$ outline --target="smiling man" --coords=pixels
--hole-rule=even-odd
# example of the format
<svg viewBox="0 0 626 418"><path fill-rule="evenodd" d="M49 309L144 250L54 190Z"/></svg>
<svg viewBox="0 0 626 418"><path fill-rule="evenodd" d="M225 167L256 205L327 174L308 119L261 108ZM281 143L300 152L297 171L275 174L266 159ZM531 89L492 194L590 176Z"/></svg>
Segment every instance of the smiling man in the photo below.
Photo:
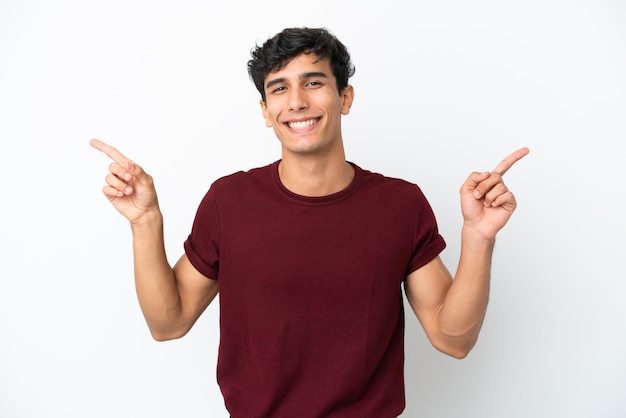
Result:
<svg viewBox="0 0 626 418"><path fill-rule="evenodd" d="M438 256L445 246L428 202L417 185L368 171L346 160L340 118L349 114L355 91L347 80L355 73L346 47L325 29L288 28L254 49L247 70L261 95L261 109L267 126L272 128L281 144L282 158L269 165L229 175L215 181L200 204L183 254L174 267L169 266L164 247L163 222L151 176L113 147L94 139L90 144L113 159L103 192L112 203L131 223L133 236L136 291L152 336L159 341L184 336L219 292L220 342L217 377L228 411L235 417L396 417L405 409L404 368L404 316L402 289L432 344L443 353L462 359L475 345L487 307L491 260L496 233L505 225L517 205L514 196L502 182L502 175L529 151L523 147L500 162L492 172L471 173L460 189L463 218L461 258L453 278Z"/></svg>
<svg viewBox="0 0 626 418"><path fill-rule="evenodd" d="M282 159L279 169L281 180L286 187L296 193L307 196L323 196L342 190L350 183L354 173L351 165L346 162L341 130L341 117L349 113L354 95L352 86L346 84L348 80L338 83L334 75L329 58L321 59L316 53L303 51L282 67L278 67L268 74L264 82L261 105L267 127L272 127L282 146ZM259 70L257 61L251 61L249 68L253 77ZM351 74L353 70L351 66L345 70L347 74ZM258 52L259 60L264 58Z"/></svg>

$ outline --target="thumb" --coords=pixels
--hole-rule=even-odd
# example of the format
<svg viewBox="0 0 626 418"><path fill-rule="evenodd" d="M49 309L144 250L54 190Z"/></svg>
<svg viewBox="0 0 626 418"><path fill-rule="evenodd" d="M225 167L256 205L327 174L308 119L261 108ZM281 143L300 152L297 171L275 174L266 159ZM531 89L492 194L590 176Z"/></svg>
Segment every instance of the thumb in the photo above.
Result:
<svg viewBox="0 0 626 418"><path fill-rule="evenodd" d="M131 160L127 160L126 165L125 163L125 168L129 176L128 180L132 179L137 183L143 185L152 185L152 178L144 171L142 167L138 165Z"/></svg>
<svg viewBox="0 0 626 418"><path fill-rule="evenodd" d="M486 171L487 172L475 172L471 173L461 188L461 193L468 192L472 192L477 191L477 187L480 183L485 180L490 176L490 172Z"/></svg>

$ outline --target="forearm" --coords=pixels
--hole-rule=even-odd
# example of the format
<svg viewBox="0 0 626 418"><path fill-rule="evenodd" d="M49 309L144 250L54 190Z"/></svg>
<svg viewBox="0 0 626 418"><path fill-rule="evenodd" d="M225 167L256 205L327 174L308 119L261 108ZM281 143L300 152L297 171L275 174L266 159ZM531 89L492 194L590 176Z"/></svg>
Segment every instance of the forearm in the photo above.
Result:
<svg viewBox="0 0 626 418"><path fill-rule="evenodd" d="M174 272L167 259L164 243L163 226L163 220L160 212L150 213L140 222L131 223L133 236L134 268L136 290L140 306L149 328L155 338L159 335L168 335L179 326L181 314L181 307L180 296Z"/></svg>
<svg viewBox="0 0 626 418"><path fill-rule="evenodd" d="M441 332L445 335L458 340L459 344L473 346L480 330L486 311L489 295L491 262L495 239L485 239L464 226L462 233L461 253L458 267L453 281L448 291L443 305L439 314L439 323Z"/></svg>

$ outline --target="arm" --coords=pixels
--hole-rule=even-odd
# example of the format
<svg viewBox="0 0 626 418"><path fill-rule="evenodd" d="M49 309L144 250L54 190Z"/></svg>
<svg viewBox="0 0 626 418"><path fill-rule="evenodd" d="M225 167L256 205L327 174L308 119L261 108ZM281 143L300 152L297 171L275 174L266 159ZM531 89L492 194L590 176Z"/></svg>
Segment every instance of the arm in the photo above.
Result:
<svg viewBox="0 0 626 418"><path fill-rule="evenodd" d="M528 154L528 149L522 148L506 158L490 173L472 173L461 188L461 203L464 222L462 230L461 253L454 281L439 257L409 275L405 283L405 287L408 301L423 327L430 341L438 350L457 358L464 358L475 344L484 318L488 301L491 263L496 234L506 223L517 206L515 198L502 182L502 175L518 160Z"/></svg>
<svg viewBox="0 0 626 418"><path fill-rule="evenodd" d="M152 178L140 167L125 157L116 149L98 140L90 140L90 145L106 154L114 161L109 168L110 172L105 179L107 184L102 191L116 209L130 221L133 239L135 284L140 306L152 335L157 341L178 338L186 334L201 314L215 297L218 291L217 281L206 278L193 267L184 254L173 268L169 265L165 251L163 232L163 220Z"/></svg>

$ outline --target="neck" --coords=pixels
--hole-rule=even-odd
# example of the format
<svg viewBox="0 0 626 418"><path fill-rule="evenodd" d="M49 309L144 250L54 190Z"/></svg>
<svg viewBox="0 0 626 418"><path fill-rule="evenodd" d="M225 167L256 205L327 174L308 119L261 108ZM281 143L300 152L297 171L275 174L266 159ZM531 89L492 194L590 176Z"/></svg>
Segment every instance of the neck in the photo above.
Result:
<svg viewBox="0 0 626 418"><path fill-rule="evenodd" d="M342 154L332 159L320 159L315 157L284 155L279 165L278 170L281 182L286 188L292 192L303 196L312 197L321 197L336 193L348 187L352 181L354 176L354 168L344 160L346 155Z"/></svg>

